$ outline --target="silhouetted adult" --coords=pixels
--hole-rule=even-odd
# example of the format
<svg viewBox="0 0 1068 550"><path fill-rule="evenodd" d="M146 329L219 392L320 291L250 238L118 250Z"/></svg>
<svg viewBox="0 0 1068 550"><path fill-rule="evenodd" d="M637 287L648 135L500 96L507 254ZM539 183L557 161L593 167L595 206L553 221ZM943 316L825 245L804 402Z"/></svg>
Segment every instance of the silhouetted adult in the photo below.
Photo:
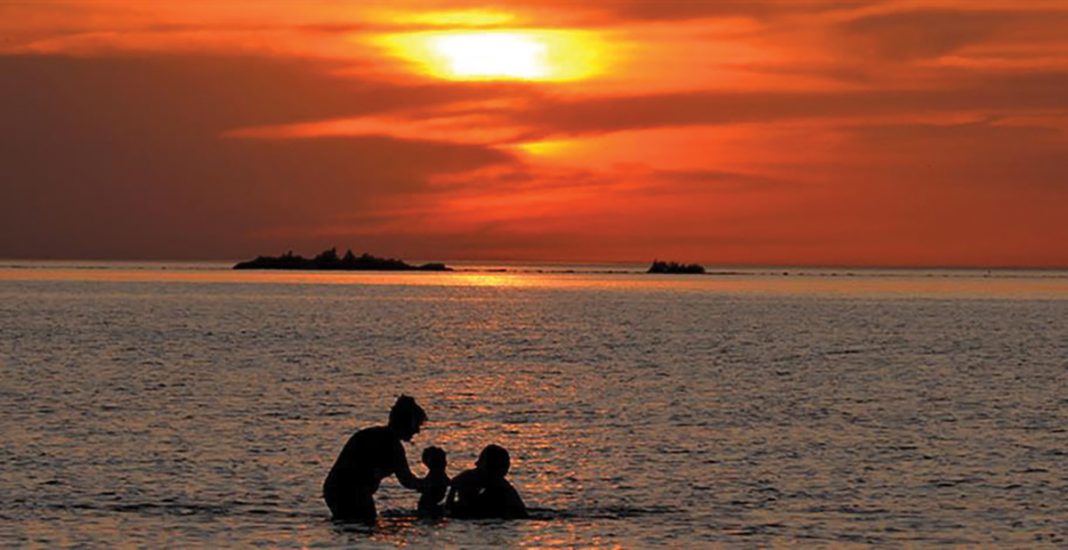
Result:
<svg viewBox="0 0 1068 550"><path fill-rule="evenodd" d="M323 483L323 496L335 519L343 520L372 521L377 517L373 496L383 479L394 474L402 486L415 490L420 487L420 481L412 474L401 441L410 441L427 419L425 411L409 396L401 395L390 410L388 425L368 428L358 431L348 440Z"/></svg>
<svg viewBox="0 0 1068 550"><path fill-rule="evenodd" d="M514 519L528 517L528 512L517 490L505 477L510 469L510 456L507 450L494 444L484 447L475 464L475 468L462 472L452 479L445 506L448 515L459 518L491 518Z"/></svg>

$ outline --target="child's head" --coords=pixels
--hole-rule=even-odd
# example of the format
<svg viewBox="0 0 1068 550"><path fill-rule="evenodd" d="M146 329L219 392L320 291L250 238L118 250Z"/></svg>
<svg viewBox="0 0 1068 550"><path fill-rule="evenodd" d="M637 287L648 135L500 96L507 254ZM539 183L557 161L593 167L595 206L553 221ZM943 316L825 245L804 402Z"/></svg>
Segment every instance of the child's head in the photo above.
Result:
<svg viewBox="0 0 1068 550"><path fill-rule="evenodd" d="M447 464L446 454L444 450L435 446L430 446L425 448L422 454L422 463L430 469L433 470L444 470Z"/></svg>
<svg viewBox="0 0 1068 550"><path fill-rule="evenodd" d="M484 472L493 478L504 478L510 467L510 457L508 451L502 447L494 444L489 444L482 450L476 463L476 468Z"/></svg>

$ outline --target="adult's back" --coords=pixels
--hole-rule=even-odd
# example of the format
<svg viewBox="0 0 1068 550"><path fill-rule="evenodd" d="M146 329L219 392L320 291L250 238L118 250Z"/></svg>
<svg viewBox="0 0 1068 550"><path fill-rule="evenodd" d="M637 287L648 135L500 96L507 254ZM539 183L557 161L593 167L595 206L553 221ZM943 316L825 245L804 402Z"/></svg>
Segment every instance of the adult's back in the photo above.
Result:
<svg viewBox="0 0 1068 550"><path fill-rule="evenodd" d="M377 487L381 480L395 473L395 466L401 457L407 457L399 439L386 425L360 430L351 436L337 458L324 483L324 491L328 488L334 490L349 486Z"/></svg>
<svg viewBox="0 0 1068 550"><path fill-rule="evenodd" d="M395 475L402 486L412 489L419 488L419 482L411 472L402 443L411 439L419 430L421 425L426 419L426 414L411 397L401 396L390 410L389 425L360 430L350 437L335 461L323 484L323 496L335 519L372 521L377 516L373 496L384 478Z"/></svg>
<svg viewBox="0 0 1068 550"><path fill-rule="evenodd" d="M446 506L449 515L459 518L493 518L512 519L529 517L526 508L517 490L505 477L510 467L510 457L506 449L497 445L488 445L481 452L474 469L463 471L452 480Z"/></svg>

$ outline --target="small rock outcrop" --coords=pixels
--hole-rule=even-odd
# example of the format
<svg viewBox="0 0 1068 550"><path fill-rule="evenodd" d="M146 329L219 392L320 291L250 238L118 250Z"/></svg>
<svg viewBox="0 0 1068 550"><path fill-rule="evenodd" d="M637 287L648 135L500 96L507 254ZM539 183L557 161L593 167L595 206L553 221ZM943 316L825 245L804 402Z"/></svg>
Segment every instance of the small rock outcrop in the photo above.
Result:
<svg viewBox="0 0 1068 550"><path fill-rule="evenodd" d="M705 274L705 268L698 264L684 264L672 261L664 261L654 260L647 273L664 274Z"/></svg>

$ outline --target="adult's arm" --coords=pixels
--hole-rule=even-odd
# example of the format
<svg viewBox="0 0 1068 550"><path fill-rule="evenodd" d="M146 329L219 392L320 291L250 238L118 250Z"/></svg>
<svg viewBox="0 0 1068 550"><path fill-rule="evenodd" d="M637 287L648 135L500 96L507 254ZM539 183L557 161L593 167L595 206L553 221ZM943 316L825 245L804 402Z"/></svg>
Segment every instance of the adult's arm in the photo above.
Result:
<svg viewBox="0 0 1068 550"><path fill-rule="evenodd" d="M406 488L414 490L422 490L425 485L422 480L414 476L410 469L403 446L398 440L394 448L392 461L395 475L399 483Z"/></svg>

